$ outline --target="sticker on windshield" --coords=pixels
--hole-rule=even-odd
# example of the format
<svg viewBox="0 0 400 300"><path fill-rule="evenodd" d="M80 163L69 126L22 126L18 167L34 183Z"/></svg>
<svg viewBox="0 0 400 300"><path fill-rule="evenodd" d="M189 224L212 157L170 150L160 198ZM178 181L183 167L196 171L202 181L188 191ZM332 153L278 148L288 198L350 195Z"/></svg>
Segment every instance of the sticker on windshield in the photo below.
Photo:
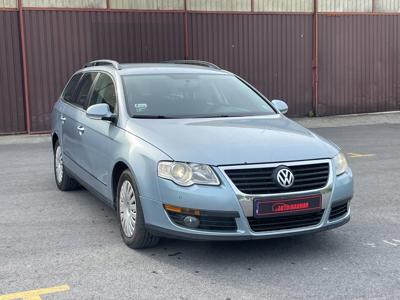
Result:
<svg viewBox="0 0 400 300"><path fill-rule="evenodd" d="M133 105L135 106L136 112L141 112L146 110L147 108L147 104L143 103L141 103Z"/></svg>

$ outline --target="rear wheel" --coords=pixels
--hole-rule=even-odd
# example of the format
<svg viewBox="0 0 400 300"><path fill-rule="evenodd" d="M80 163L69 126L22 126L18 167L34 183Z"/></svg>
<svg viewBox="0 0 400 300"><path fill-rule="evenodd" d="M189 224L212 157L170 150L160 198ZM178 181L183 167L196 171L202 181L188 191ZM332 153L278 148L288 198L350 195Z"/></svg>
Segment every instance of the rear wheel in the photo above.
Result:
<svg viewBox="0 0 400 300"><path fill-rule="evenodd" d="M54 168L55 180L58 188L63 191L73 190L79 188L80 185L68 174L67 173L64 167L63 156L62 149L58 141L56 141L54 147Z"/></svg>
<svg viewBox="0 0 400 300"><path fill-rule="evenodd" d="M159 239L158 237L151 234L145 227L144 218L139 196L133 177L129 170L125 170L120 177L117 189L117 196L116 200L118 213L120 222L120 229L122 237L126 245L134 249L146 248L154 246L158 243Z"/></svg>

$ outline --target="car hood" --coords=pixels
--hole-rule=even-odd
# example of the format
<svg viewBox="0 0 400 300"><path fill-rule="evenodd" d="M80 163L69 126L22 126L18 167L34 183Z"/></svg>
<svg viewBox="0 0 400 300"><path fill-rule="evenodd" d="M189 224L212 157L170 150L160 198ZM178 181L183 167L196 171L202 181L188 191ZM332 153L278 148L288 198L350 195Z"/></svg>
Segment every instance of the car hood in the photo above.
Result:
<svg viewBox="0 0 400 300"><path fill-rule="evenodd" d="M129 119L126 129L130 132L163 151L175 161L202 163L212 165L229 165L292 161L327 158L332 158L338 153L338 149L332 144L287 118L281 115L231 118L183 119Z"/></svg>

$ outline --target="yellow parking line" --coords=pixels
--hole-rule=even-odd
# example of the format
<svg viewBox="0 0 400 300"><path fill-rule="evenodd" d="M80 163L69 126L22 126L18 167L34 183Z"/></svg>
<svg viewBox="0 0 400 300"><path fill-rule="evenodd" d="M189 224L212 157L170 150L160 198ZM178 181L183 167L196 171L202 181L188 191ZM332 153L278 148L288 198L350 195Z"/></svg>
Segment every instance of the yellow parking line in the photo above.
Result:
<svg viewBox="0 0 400 300"><path fill-rule="evenodd" d="M16 299L29 300L41 300L41 295L50 294L54 293L67 291L71 288L67 285L59 285L61 286L57 286L46 288L21 292L11 293L13 294L0 295L0 300L12 300Z"/></svg>
<svg viewBox="0 0 400 300"><path fill-rule="evenodd" d="M347 153L347 155L351 158L367 157L371 157L376 155L374 154L369 154L353 153Z"/></svg>

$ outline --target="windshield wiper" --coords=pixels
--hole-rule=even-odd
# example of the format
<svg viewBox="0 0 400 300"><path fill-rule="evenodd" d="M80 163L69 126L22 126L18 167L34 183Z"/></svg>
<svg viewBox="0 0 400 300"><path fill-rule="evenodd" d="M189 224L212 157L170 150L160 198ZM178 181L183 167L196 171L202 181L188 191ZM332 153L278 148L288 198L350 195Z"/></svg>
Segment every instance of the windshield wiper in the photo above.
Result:
<svg viewBox="0 0 400 300"><path fill-rule="evenodd" d="M220 114L222 115L215 115L203 116L199 116L195 118L223 118L238 117L243 117L240 115L226 115Z"/></svg>
<svg viewBox="0 0 400 300"><path fill-rule="evenodd" d="M171 118L163 115L133 115L132 118L149 119L166 119Z"/></svg>
<svg viewBox="0 0 400 300"><path fill-rule="evenodd" d="M223 118L238 117L242 117L245 115L228 115L223 114L219 115L207 115L201 116L203 115L195 116L189 116L191 115L185 116L174 116L156 115L133 115L132 118L145 119L188 119L207 118Z"/></svg>

